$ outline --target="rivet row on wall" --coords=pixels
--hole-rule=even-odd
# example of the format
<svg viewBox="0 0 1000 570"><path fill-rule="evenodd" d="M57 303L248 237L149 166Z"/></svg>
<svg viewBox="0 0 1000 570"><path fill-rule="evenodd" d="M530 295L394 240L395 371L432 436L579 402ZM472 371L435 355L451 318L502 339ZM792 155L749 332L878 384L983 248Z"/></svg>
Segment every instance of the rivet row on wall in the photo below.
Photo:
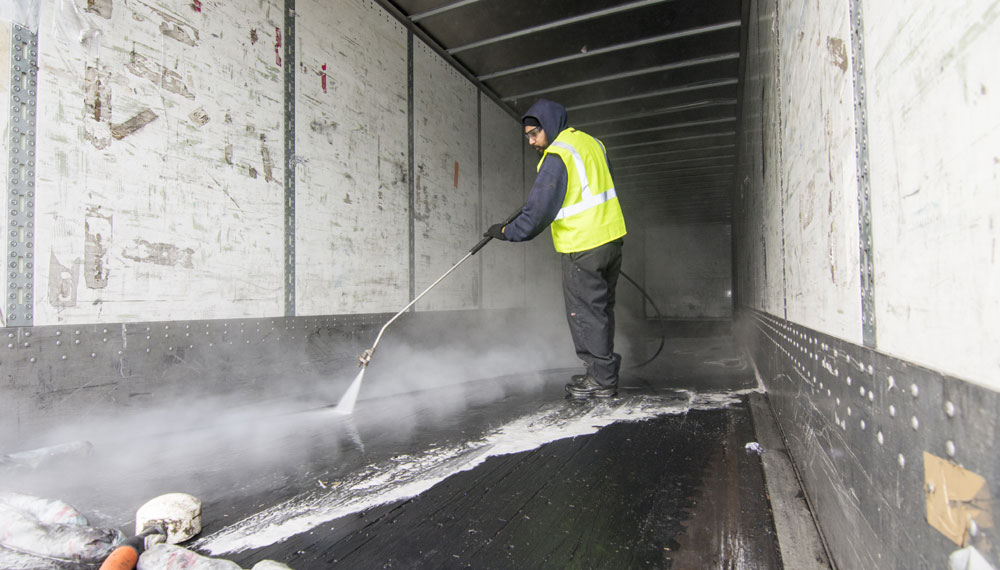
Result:
<svg viewBox="0 0 1000 570"><path fill-rule="evenodd" d="M851 32L855 119L856 162L858 186L858 206L860 259L859 263L861 287L863 345L874 348L877 344L874 300L875 290L874 277L875 273L873 256L871 186L868 141L866 83L864 41L864 30L861 0L851 0Z"/></svg>
<svg viewBox="0 0 1000 570"><path fill-rule="evenodd" d="M0 322L5 326L30 326L33 321L34 293L33 289L35 225L34 221L35 199L35 150L38 46L37 35L26 28L14 24L11 31L9 125L7 183L8 191L5 195L7 225L5 238L7 254L4 259L5 286L3 290L4 301L0 309Z"/></svg>
<svg viewBox="0 0 1000 570"><path fill-rule="evenodd" d="M854 567L875 567L878 560L893 560L897 567L919 567L940 554L951 543L926 525L927 486L924 462L928 453L983 477L995 497L1000 476L1000 465L995 461L996 409L1000 408L1000 392L864 346L860 340L847 341L767 313L743 307L737 327L745 341L782 431L808 500L833 547ZM978 528L985 542L996 544L999 538L993 529ZM884 541L888 535L909 537L906 541Z"/></svg>
<svg viewBox="0 0 1000 570"><path fill-rule="evenodd" d="M783 372L789 382L805 384L794 389L808 390L813 408L827 416L827 421L841 430L849 438L873 438L878 448L892 455L892 461L901 469L906 467L907 458L920 450L902 449L914 441L923 441L928 437L941 442L934 447L953 459L959 451L955 435L938 429L930 430L928 426L946 425L960 414L954 402L948 399L929 405L924 403L925 395L926 373L903 378L872 362L889 359L868 349L835 339L765 313L752 312L753 321L758 330L773 343L780 357L786 361L785 369L794 371L794 378Z"/></svg>
<svg viewBox="0 0 1000 570"><path fill-rule="evenodd" d="M342 337L370 329L384 322L389 316L378 314L371 314L313 317L163 322L4 328L4 337L7 354L0 354L0 361L11 361L18 352L29 352L24 360L30 364L50 364L56 360L63 361L82 358L117 358L127 351L138 350L148 354L161 351L172 352L177 349L212 348L219 344L227 346L236 344L257 345L302 340L322 329L337 330Z"/></svg>

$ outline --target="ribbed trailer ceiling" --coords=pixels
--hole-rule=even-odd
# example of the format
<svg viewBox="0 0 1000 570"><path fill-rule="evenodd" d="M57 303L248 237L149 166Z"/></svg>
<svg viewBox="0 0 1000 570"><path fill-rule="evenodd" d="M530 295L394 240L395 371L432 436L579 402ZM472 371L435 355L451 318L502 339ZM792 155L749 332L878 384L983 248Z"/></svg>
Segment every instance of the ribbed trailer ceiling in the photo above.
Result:
<svg viewBox="0 0 1000 570"><path fill-rule="evenodd" d="M393 0L392 5L493 94L520 115L539 97L554 99L567 107L571 124L601 138L607 146L627 217L648 223L671 222L729 222L736 163L737 100L741 54L741 4L735 0L575 0L571 2L539 2L535 0Z"/></svg>

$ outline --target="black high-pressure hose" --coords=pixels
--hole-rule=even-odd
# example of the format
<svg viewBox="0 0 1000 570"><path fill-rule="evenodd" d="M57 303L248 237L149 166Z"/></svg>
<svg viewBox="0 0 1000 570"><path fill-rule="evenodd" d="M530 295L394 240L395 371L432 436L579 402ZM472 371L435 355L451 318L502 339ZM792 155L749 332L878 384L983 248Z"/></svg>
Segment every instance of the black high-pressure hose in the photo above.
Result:
<svg viewBox="0 0 1000 570"><path fill-rule="evenodd" d="M620 271L620 276L625 278L629 282L638 289L653 308L656 313L661 329L660 345L656 352L647 360L639 364L630 366L630 368L638 368L650 363L658 356L664 347L666 332L663 317L652 299L642 287L634 280L623 271Z"/></svg>

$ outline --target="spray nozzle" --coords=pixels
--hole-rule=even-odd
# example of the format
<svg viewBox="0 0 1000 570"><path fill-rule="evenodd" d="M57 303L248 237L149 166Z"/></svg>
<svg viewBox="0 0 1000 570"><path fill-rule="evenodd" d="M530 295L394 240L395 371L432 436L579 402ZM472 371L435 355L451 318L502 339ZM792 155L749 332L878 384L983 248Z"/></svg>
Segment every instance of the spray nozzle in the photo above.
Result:
<svg viewBox="0 0 1000 570"><path fill-rule="evenodd" d="M369 364L371 359L373 355L373 349L367 349L358 357L359 363L359 368L365 367Z"/></svg>

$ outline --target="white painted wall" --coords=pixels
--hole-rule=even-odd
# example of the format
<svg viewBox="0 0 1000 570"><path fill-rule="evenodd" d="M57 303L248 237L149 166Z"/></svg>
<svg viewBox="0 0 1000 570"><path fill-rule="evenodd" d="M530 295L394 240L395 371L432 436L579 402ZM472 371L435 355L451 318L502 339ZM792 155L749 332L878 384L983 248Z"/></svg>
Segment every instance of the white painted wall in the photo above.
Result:
<svg viewBox="0 0 1000 570"><path fill-rule="evenodd" d="M13 23L23 26L36 33L38 32L39 14L42 0L6 0L0 4L0 23L8 28Z"/></svg>
<svg viewBox="0 0 1000 570"><path fill-rule="evenodd" d="M1000 85L992 58L1000 49L1000 11L994 2L970 1L955 3L919 2L902 11L877 2L863 3L874 265L877 350L994 389L1000 389L1000 333L995 324L1000 317L1000 262L996 254L1000 200L996 191L1000 170L1000 107L995 101ZM786 302L788 319L858 344L862 343L856 172L849 2L802 4L789 0L753 2L745 83L737 212L739 300L743 305L781 316Z"/></svg>
<svg viewBox="0 0 1000 570"><path fill-rule="evenodd" d="M336 11L320 0L296 2L297 21L296 144L296 315L396 312L409 302L409 207L407 117L407 30L380 9L360 0L339 2Z"/></svg>
<svg viewBox="0 0 1000 570"><path fill-rule="evenodd" d="M879 349L1000 391L1000 293L1000 254L997 242L1000 231L1000 79L994 57L1000 52L1000 7L996 2L973 0L947 3L921 2L899 12L880 2L864 2L873 225L876 319Z"/></svg>
<svg viewBox="0 0 1000 570"><path fill-rule="evenodd" d="M482 154L482 189L483 217L481 227L484 231L492 224L502 222L524 203L524 195L522 141L520 124L485 95L481 94ZM526 249L518 244L510 244L494 240L476 255L481 258L483 286L482 309L503 309L523 306L525 301L525 263Z"/></svg>
<svg viewBox="0 0 1000 570"><path fill-rule="evenodd" d="M419 39L414 39L414 90L415 232L416 293L420 293L462 258L481 239L479 213L477 89ZM416 310L435 310L475 308L478 296L477 263L467 262L420 301Z"/></svg>
<svg viewBox="0 0 1000 570"><path fill-rule="evenodd" d="M283 156L283 18L281 1L266 0L248 5L203 3L199 12L186 1L125 2L41 1L36 255L35 324L267 317L284 314L284 166L290 158L296 169L296 314L304 315L393 312L409 301L409 188L407 154L407 31L371 1L345 0L334 8L318 0L301 0L296 9L296 156ZM483 181L480 189L477 89L418 39L415 43L415 273L418 293L460 259L481 236L485 215L503 217L523 199L521 143L516 122L483 97ZM517 286L498 288L496 278L483 287L477 259L458 270L422 301L417 310L517 307L524 304L527 249L489 248L485 269L502 273Z"/></svg>
<svg viewBox="0 0 1000 570"><path fill-rule="evenodd" d="M36 324L219 318L282 315L283 233L282 66L275 60L276 29L282 26L281 2L270 0L252 3L206 3L199 13L189 3L164 1L97 3L92 11L85 2L48 2L41 8L37 150Z"/></svg>
<svg viewBox="0 0 1000 570"><path fill-rule="evenodd" d="M774 0L761 0L751 12L748 31L750 45L755 47L747 55L743 94L744 98L740 145L740 164L735 211L745 213L736 220L751 220L749 224L737 225L739 248L737 271L740 304L784 317L784 290L782 186L779 175L779 169L777 83L776 6Z"/></svg>
<svg viewBox="0 0 1000 570"><path fill-rule="evenodd" d="M785 281L788 319L857 344L862 344L860 276L859 272L858 211L854 123L853 73L850 60L851 44L848 0L809 3L782 0L779 15L782 124L781 139L781 173L784 189Z"/></svg>

